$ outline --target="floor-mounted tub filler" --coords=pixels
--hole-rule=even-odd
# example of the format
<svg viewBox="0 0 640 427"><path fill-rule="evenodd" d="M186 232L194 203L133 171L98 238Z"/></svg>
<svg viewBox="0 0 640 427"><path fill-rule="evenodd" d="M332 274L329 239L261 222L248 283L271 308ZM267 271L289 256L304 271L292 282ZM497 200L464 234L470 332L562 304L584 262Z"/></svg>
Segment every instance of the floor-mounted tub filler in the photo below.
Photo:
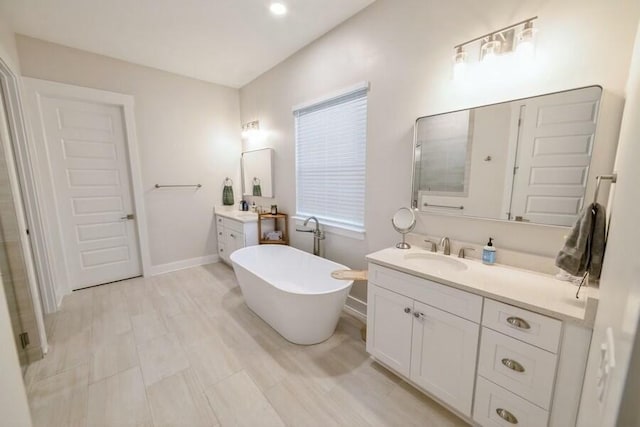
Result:
<svg viewBox="0 0 640 427"><path fill-rule="evenodd" d="M334 332L353 281L334 280L331 276L332 271L347 268L342 265L288 246L274 245L260 245L242 248L232 253L230 258L247 306L290 342L305 345L316 344L329 338Z"/></svg>

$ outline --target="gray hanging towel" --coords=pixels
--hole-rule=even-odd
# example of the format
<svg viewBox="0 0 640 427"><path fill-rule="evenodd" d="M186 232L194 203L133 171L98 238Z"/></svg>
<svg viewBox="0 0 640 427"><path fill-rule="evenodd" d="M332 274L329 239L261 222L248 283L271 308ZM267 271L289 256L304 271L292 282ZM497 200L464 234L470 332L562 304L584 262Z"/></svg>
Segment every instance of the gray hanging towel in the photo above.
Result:
<svg viewBox="0 0 640 427"><path fill-rule="evenodd" d="M252 196L262 196L261 192L261 188L260 181L258 178L254 177L253 182Z"/></svg>
<svg viewBox="0 0 640 427"><path fill-rule="evenodd" d="M222 195L223 201L223 205L228 206L234 205L233 184L232 180L228 178L226 178L224 182L223 192Z"/></svg>
<svg viewBox="0 0 640 427"><path fill-rule="evenodd" d="M555 263L558 267L572 275L581 275L588 271L590 278L596 279L600 278L605 247L606 239L606 212L604 207L597 203L593 203L585 208L580 214L570 234L567 239L563 248L559 252Z"/></svg>

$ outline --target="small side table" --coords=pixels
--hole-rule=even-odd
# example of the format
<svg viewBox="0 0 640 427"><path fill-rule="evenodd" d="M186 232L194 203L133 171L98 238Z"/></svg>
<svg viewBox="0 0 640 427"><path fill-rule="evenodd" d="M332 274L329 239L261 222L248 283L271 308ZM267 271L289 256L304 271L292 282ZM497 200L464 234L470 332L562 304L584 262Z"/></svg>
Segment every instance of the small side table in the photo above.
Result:
<svg viewBox="0 0 640 427"><path fill-rule="evenodd" d="M259 214L258 221L258 235L260 244L280 244L287 245L289 244L288 231L288 215L283 213L274 214L268 213ZM274 222L274 231L282 231L282 239L278 240L268 240L264 238L262 231L262 220L270 220L271 218Z"/></svg>

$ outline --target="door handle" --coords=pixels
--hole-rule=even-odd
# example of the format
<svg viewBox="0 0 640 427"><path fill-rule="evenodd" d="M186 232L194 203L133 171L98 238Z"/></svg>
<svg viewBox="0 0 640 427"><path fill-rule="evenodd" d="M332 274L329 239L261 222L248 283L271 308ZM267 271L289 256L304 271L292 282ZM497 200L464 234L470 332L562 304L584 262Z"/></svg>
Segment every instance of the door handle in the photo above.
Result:
<svg viewBox="0 0 640 427"><path fill-rule="evenodd" d="M134 215L135 214L127 214L127 215L120 218L122 220L133 220L135 218Z"/></svg>

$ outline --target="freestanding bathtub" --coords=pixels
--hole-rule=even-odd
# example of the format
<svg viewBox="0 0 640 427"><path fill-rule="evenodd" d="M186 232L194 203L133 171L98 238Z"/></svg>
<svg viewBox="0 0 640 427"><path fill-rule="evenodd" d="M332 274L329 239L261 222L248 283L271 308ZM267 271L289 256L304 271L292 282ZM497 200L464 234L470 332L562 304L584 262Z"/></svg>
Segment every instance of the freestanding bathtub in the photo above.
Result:
<svg viewBox="0 0 640 427"><path fill-rule="evenodd" d="M319 343L329 338L334 332L353 281L334 280L330 275L333 270L348 268L347 267L288 246L276 245L248 246L233 252L230 256L242 293L249 308L289 341L298 344L307 345Z"/></svg>

